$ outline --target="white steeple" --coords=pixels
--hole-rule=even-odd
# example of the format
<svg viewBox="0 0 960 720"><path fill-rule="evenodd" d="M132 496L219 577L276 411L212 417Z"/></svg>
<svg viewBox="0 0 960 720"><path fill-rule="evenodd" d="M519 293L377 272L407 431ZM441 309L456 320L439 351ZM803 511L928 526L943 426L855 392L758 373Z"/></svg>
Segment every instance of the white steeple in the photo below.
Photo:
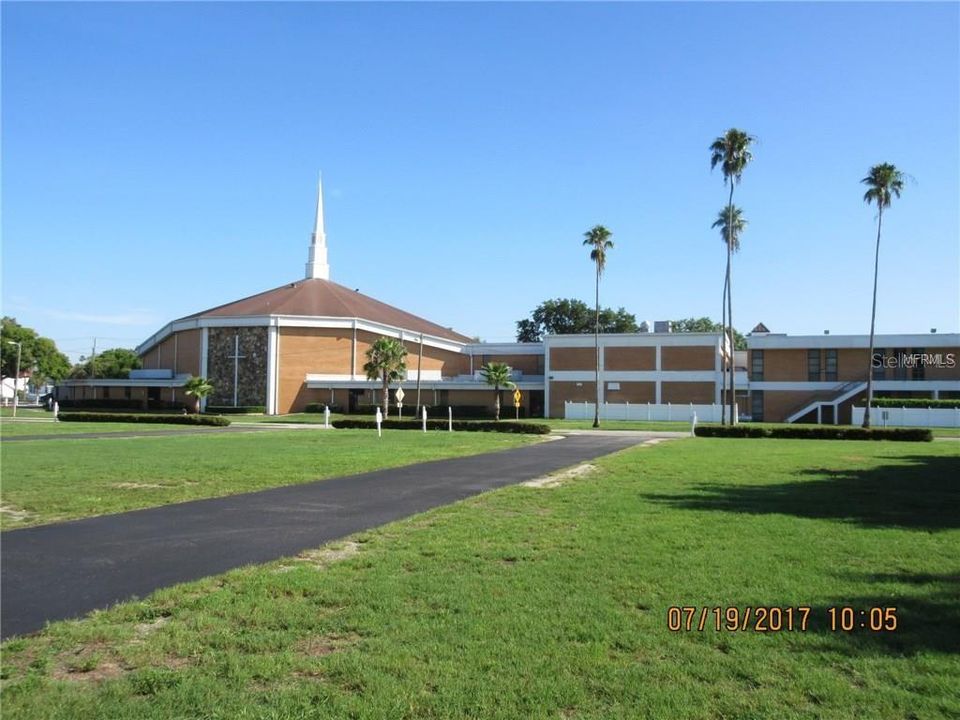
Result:
<svg viewBox="0 0 960 720"><path fill-rule="evenodd" d="M328 263L326 239L324 229L322 187L322 178L318 178L317 198L315 224L308 253L308 261L306 265L306 279L318 278L329 280L330 268Z"/></svg>

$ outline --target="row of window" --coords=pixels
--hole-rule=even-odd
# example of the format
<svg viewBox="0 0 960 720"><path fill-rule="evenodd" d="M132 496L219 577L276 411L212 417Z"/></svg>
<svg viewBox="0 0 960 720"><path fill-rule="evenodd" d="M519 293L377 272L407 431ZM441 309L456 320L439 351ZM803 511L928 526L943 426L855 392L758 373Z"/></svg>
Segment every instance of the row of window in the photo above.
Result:
<svg viewBox="0 0 960 720"><path fill-rule="evenodd" d="M926 378L923 363L913 363L909 361L911 355L921 355L925 353L924 347L911 349L900 348L886 350L877 348L874 354L873 371L873 380L891 380L922 380ZM813 382L836 382L838 378L838 351L834 349L808 349L807 354L807 380ZM763 381L764 369L764 350L752 350L751 355L750 377L751 381ZM888 379L886 371L888 367L892 368L892 377Z"/></svg>

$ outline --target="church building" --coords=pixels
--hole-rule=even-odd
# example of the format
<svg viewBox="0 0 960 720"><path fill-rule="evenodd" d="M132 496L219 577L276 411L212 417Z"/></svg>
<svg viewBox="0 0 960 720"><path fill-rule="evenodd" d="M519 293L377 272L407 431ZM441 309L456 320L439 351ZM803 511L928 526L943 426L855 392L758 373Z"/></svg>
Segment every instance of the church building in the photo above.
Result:
<svg viewBox="0 0 960 720"><path fill-rule="evenodd" d="M411 412L419 404L443 408L453 406L460 416L492 410L495 395L478 372L488 362L505 362L520 393L520 414L530 417L563 417L566 403L594 402L597 396L594 339L592 335L549 336L537 343L477 343L467 336L331 281L324 224L322 188L318 186L315 219L304 276L284 285L171 321L135 348L144 365L127 379L92 379L68 381L60 387L61 399L112 401L107 403L154 407L190 405L182 387L193 375L207 378L215 390L204 402L204 407L263 408L268 415L302 412L311 404L324 404L343 412L362 411L380 403L381 383L368 380L363 370L367 351L380 336L398 339L408 349L406 378L390 388L404 387L404 402ZM665 331L600 335L601 402L618 403L708 404L721 402L723 343L720 333L671 333L666 322ZM513 392L503 392L503 417L514 415Z"/></svg>

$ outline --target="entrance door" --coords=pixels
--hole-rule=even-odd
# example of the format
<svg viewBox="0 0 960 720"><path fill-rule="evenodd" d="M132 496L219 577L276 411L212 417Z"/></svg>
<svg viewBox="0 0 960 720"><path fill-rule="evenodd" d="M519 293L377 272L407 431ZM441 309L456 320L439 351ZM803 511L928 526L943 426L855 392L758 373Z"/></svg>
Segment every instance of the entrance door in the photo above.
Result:
<svg viewBox="0 0 960 720"><path fill-rule="evenodd" d="M529 401L530 417L544 417L544 391L540 390L533 390L528 391Z"/></svg>

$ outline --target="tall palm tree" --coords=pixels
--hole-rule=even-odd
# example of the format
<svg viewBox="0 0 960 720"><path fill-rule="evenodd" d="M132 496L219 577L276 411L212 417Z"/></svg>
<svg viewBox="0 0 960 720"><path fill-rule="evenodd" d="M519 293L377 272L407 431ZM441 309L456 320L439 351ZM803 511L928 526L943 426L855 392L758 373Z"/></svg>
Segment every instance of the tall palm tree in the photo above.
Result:
<svg viewBox="0 0 960 720"><path fill-rule="evenodd" d="M743 218L741 209L733 205L731 214L726 207L718 212L718 217L711 227L720 229L723 242L732 249L732 253L738 253L740 245L739 238L748 222ZM727 310L727 301L729 289L729 276L725 276L722 304L723 308L722 317L722 327L726 338ZM722 397L726 398L727 384L727 377L725 369L722 373ZM726 424L727 407L725 402L722 406L722 424ZM731 352L735 349L731 346ZM730 333L732 337L732 327Z"/></svg>
<svg viewBox="0 0 960 720"><path fill-rule="evenodd" d="M878 208L878 217L871 319L868 360L867 389L867 402L863 423L863 428L869 428L871 421L871 405L873 397L873 371L874 337L879 255L883 208L890 207L893 196L900 198L904 183L904 174L891 163L883 163L870 168L866 177L860 181L869 187L862 198L868 204L875 203Z"/></svg>
<svg viewBox="0 0 960 720"><path fill-rule="evenodd" d="M194 398L195 406L195 413L199 414L201 400L211 394L214 389L213 385L205 378L201 377L191 377L183 386L185 394Z"/></svg>
<svg viewBox="0 0 960 720"><path fill-rule="evenodd" d="M495 420L499 422L501 409L500 392L501 388L505 388L510 389L515 387L515 383L510 380L512 370L510 366L504 363L494 362L489 362L480 368L480 372L487 384L494 387L495 397Z"/></svg>
<svg viewBox="0 0 960 720"><path fill-rule="evenodd" d="M406 371L405 359L407 351L401 342L393 338L381 337L366 351L367 361L363 367L367 378L371 380L382 380L382 406L384 418L389 416L389 382L402 379Z"/></svg>
<svg viewBox="0 0 960 720"><path fill-rule="evenodd" d="M730 186L727 210L730 225L734 225L733 216L733 195L734 185L740 183L743 171L752 159L750 147L756 138L737 128L730 128L725 134L715 139L710 147L711 155L711 170L720 164L724 177L724 183ZM734 344L733 339L731 261L733 247L727 242L725 282L726 292L727 325L725 333L730 349L729 373L730 381L730 416L731 424L735 423L735 381Z"/></svg>
<svg viewBox="0 0 960 720"><path fill-rule="evenodd" d="M614 247L614 243L609 238L613 235L604 225L597 225L584 234L583 245L592 247L590 257L596 267L596 301L595 305L596 313L595 319L596 401L593 427L599 427L599 410L601 399L600 377L599 368L600 364L599 341L600 316L599 295L599 284L606 262L606 252Z"/></svg>

